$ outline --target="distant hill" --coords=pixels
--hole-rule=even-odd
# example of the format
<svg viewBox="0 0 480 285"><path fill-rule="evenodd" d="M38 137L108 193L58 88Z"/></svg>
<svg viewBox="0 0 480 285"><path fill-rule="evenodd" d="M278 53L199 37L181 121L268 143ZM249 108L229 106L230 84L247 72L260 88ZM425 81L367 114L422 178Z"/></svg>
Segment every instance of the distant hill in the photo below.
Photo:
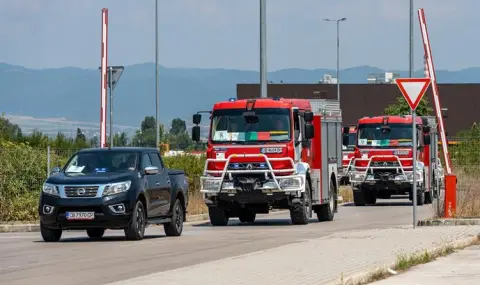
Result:
<svg viewBox="0 0 480 285"><path fill-rule="evenodd" d="M63 68L49 69L32 69L0 63L0 111L11 115L56 118L64 118L71 121L98 122L99 118L100 86L98 69ZM160 71L160 120L167 125L174 117L180 117L190 123L192 114L197 111L210 109L214 102L236 96L236 83L259 83L259 72L228 69L169 68L161 66ZM138 126L145 115L155 115L155 66L152 62L125 67L114 93L114 122L121 125ZM335 76L335 70L325 69L308 70L304 69L285 69L268 73L268 81L288 83L317 83L327 72ZM437 70L438 83L480 83L480 68L469 68L457 71ZM368 74L385 72L383 70L368 66L361 66L341 70L341 78L343 83L366 83ZM403 76L408 76L408 71L390 70ZM423 69L416 72L415 76L423 76Z"/></svg>

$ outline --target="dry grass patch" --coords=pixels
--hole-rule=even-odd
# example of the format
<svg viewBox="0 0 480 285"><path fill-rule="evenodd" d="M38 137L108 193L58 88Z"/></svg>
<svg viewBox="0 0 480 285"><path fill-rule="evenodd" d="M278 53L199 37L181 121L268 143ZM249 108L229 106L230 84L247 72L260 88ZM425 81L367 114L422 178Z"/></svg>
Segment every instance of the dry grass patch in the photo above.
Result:
<svg viewBox="0 0 480 285"><path fill-rule="evenodd" d="M343 202L347 203L348 202L353 202L353 194L352 190L350 186L340 186L339 189L339 197L340 195L343 199Z"/></svg>
<svg viewBox="0 0 480 285"><path fill-rule="evenodd" d="M190 195L189 200L188 211L188 215L195 215L208 213L208 209L200 193L195 193Z"/></svg>
<svg viewBox="0 0 480 285"><path fill-rule="evenodd" d="M474 167L476 169L472 169L473 167L471 167L464 169L455 169L455 173L457 176L458 181L457 184L457 206L456 217L480 217L480 167Z"/></svg>

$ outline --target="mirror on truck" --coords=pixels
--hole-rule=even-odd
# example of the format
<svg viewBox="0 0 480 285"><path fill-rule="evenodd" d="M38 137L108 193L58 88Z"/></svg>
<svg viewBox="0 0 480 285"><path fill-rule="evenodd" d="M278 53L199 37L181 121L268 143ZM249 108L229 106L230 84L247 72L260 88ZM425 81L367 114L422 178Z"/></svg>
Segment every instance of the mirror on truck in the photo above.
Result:
<svg viewBox="0 0 480 285"><path fill-rule="evenodd" d="M197 125L200 124L201 120L201 114L197 114L199 113L193 115L193 123Z"/></svg>
<svg viewBox="0 0 480 285"><path fill-rule="evenodd" d="M313 112L309 111L305 111L304 114L304 118L305 122L312 122L313 120Z"/></svg>
<svg viewBox="0 0 480 285"><path fill-rule="evenodd" d="M313 124L308 123L308 124L305 125L305 139L308 140L313 138L314 136L314 128Z"/></svg>
<svg viewBox="0 0 480 285"><path fill-rule="evenodd" d="M342 145L347 146L349 145L349 135L344 133L342 137Z"/></svg>
<svg viewBox="0 0 480 285"><path fill-rule="evenodd" d="M59 173L61 172L61 168L57 166L58 167L54 167L50 172L50 175L54 175Z"/></svg>
<svg viewBox="0 0 480 285"><path fill-rule="evenodd" d="M424 137L424 145L430 145L431 143L431 138L429 134L425 134Z"/></svg>
<svg viewBox="0 0 480 285"><path fill-rule="evenodd" d="M196 142L199 142L200 140L200 128L199 126L196 126L192 127L192 140Z"/></svg>
<svg viewBox="0 0 480 285"><path fill-rule="evenodd" d="M348 126L344 126L346 127L343 127L343 134L349 134L349 132L350 128Z"/></svg>

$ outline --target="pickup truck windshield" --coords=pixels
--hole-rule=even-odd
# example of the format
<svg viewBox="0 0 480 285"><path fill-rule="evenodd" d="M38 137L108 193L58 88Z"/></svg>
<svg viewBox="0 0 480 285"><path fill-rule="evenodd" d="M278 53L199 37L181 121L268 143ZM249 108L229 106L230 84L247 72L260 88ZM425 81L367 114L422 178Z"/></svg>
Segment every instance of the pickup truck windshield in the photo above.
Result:
<svg viewBox="0 0 480 285"><path fill-rule="evenodd" d="M233 143L246 144L258 142L286 142L290 140L291 127L290 122L290 110L285 108L261 108L248 111L244 109L227 109L217 110L213 112L212 116L211 139L213 143Z"/></svg>
<svg viewBox="0 0 480 285"><path fill-rule="evenodd" d="M135 171L137 166L138 156L137 152L127 152L123 151L119 152L111 151L107 151L103 152L85 152L76 154L67 164L64 169L67 174L85 174L104 173L106 172L111 173L115 173L131 171Z"/></svg>
<svg viewBox="0 0 480 285"><path fill-rule="evenodd" d="M379 148L388 147L386 148L395 147L412 147L412 124L391 124L387 125L387 128L381 124L362 124L358 126L358 140L357 145L360 147L374 147Z"/></svg>

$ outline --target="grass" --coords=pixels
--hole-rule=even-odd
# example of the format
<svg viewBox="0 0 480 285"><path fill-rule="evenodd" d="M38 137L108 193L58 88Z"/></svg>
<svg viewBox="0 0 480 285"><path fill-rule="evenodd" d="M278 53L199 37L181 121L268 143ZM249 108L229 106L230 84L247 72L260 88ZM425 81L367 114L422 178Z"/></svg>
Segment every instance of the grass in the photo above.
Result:
<svg viewBox="0 0 480 285"><path fill-rule="evenodd" d="M469 246L476 245L480 245L480 236L478 239L472 243L468 243L461 245L457 246L449 245L445 245L437 249L430 251L426 250L409 254L403 253L398 254L394 265L392 269L386 268L381 268L374 271L362 280L355 282L344 282L342 277L341 285L362 285L367 284L387 278L393 274L398 274L404 272L413 267L419 265L428 263L433 261L440 257L446 256L453 253L458 250L463 249Z"/></svg>
<svg viewBox="0 0 480 285"><path fill-rule="evenodd" d="M343 199L343 201L344 203L353 202L353 194L352 190L350 186L340 186L339 189L339 197L340 195Z"/></svg>
<svg viewBox="0 0 480 285"><path fill-rule="evenodd" d="M471 167L469 167L464 169L460 168L454 169L454 172L457 176L458 181L457 184L457 210L454 216L461 218L480 217L480 167L475 167L477 171Z"/></svg>
<svg viewBox="0 0 480 285"><path fill-rule="evenodd" d="M189 200L188 211L188 215L196 215L208 213L208 209L204 202L201 194L199 193L195 193L191 195L190 194Z"/></svg>

